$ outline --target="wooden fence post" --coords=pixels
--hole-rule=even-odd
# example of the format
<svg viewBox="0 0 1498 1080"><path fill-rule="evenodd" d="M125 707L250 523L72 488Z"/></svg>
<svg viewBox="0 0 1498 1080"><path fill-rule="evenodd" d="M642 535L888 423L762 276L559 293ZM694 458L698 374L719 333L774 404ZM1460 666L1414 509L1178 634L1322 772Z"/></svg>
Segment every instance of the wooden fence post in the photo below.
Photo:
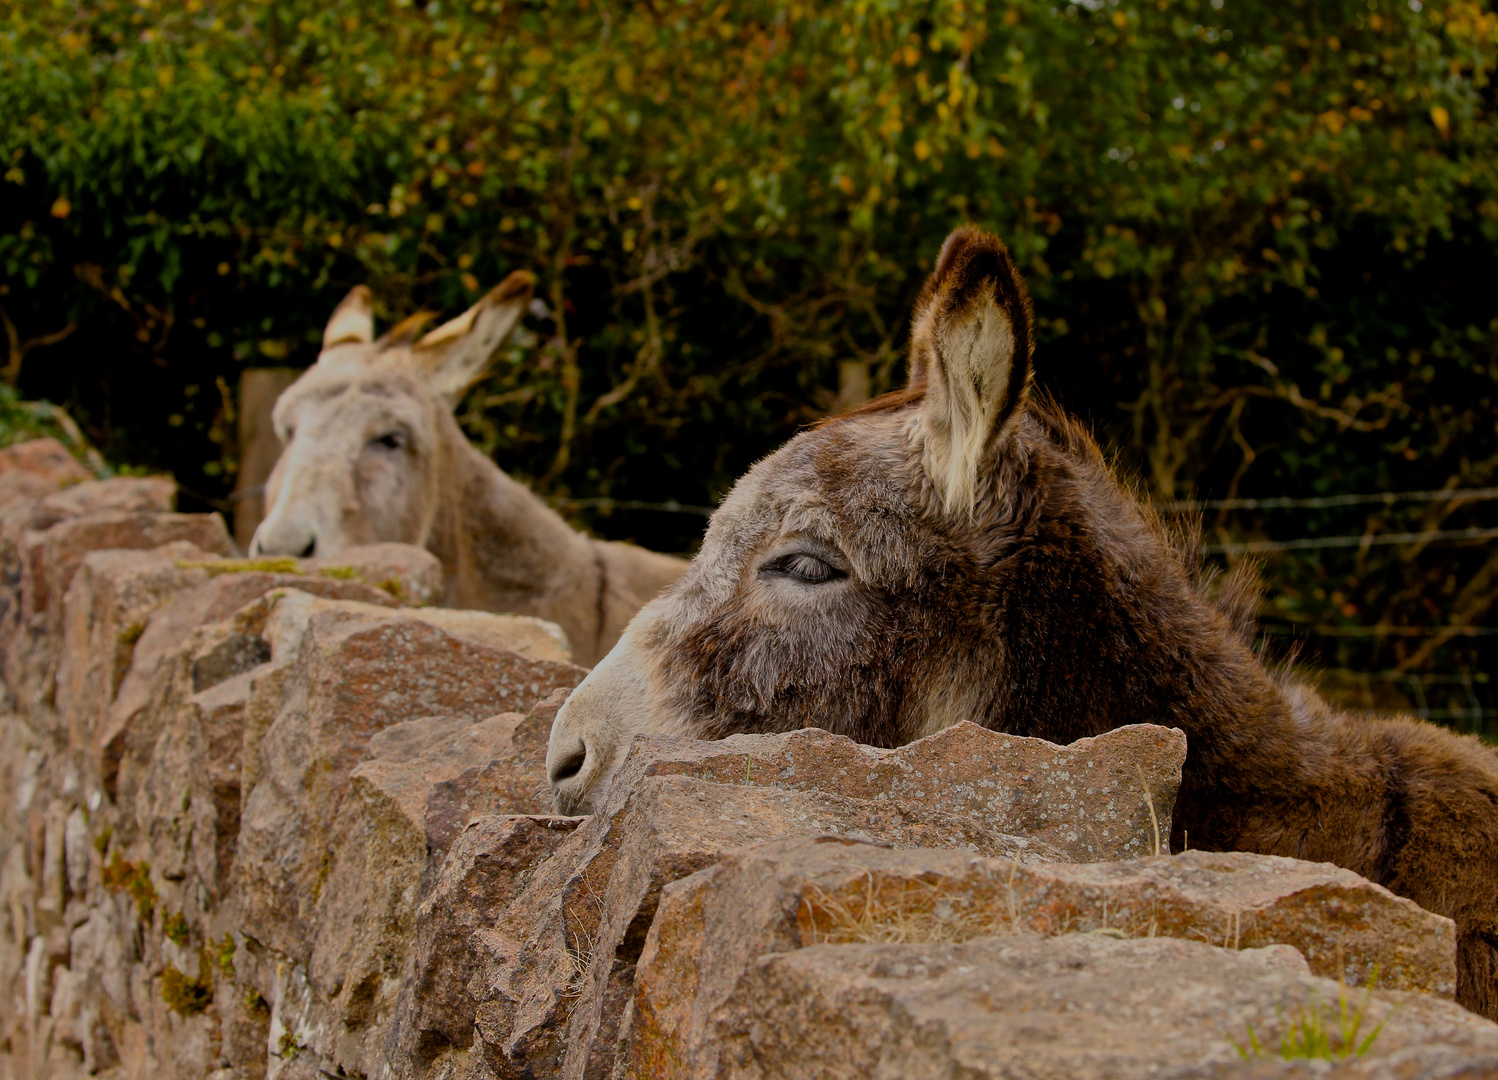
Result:
<svg viewBox="0 0 1498 1080"><path fill-rule="evenodd" d="M248 368L240 377L238 428L240 466L234 490L234 537L241 550L247 550L256 528L265 515L264 486L280 454L282 448L271 421L273 407L280 394L303 373L293 368Z"/></svg>

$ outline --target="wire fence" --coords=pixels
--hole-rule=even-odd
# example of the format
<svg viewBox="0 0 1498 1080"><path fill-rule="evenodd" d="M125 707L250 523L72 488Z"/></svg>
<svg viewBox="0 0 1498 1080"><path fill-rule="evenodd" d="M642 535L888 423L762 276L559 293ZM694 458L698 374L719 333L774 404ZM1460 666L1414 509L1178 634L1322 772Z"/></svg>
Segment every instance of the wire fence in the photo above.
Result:
<svg viewBox="0 0 1498 1080"><path fill-rule="evenodd" d="M1367 548L1375 546L1440 543L1498 538L1498 528L1475 528L1394 533L1347 535L1301 538L1281 541L1263 540L1202 544L1202 551L1207 554L1241 555L1279 551L1345 548Z"/></svg>
<svg viewBox="0 0 1498 1080"><path fill-rule="evenodd" d="M1388 624L1367 626L1303 625L1278 626L1271 624L1260 625L1260 632L1277 636L1289 636L1312 635L1326 637L1436 637L1449 636L1474 637L1498 636L1498 627L1461 625L1425 626L1409 626Z"/></svg>
<svg viewBox="0 0 1498 1080"><path fill-rule="evenodd" d="M1486 501L1498 499L1498 487L1352 494L1310 497L1239 498L1214 500L1172 500L1159 503L1160 508L1173 512L1185 512L1210 509L1225 510L1281 509L1298 508L1328 508L1359 505L1392 505L1402 502Z"/></svg>
<svg viewBox="0 0 1498 1080"><path fill-rule="evenodd" d="M674 499L658 502L602 498L551 498L547 500L548 504L557 509L596 509L605 511L624 510L685 514L709 517L715 512L713 507L680 503Z"/></svg>

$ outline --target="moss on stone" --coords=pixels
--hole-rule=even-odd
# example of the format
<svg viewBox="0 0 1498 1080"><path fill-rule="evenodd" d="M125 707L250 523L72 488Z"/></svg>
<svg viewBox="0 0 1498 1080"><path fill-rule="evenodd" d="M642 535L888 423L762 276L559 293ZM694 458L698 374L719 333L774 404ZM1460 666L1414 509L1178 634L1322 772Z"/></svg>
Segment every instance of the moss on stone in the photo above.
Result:
<svg viewBox="0 0 1498 1080"><path fill-rule="evenodd" d="M186 570L201 569L216 577L223 574L253 572L299 574L303 572L297 558L288 557L270 557L250 559L176 560L175 564L177 568Z"/></svg>
<svg viewBox="0 0 1498 1080"><path fill-rule="evenodd" d="M363 581L363 574L355 567L344 565L319 568L317 572L319 576L327 577L342 580L352 580Z"/></svg>
<svg viewBox="0 0 1498 1080"><path fill-rule="evenodd" d="M180 947L186 947L190 934L188 923L183 912L165 914L163 918L163 933L171 941Z"/></svg>
<svg viewBox="0 0 1498 1080"><path fill-rule="evenodd" d="M226 932L222 941L217 947L215 959L218 968L226 977L233 979L235 975L234 958L237 948L233 935Z"/></svg>
<svg viewBox="0 0 1498 1080"><path fill-rule="evenodd" d="M199 949L199 971L196 979L190 979L173 965L166 965L162 973L161 997L166 1004L180 1015L185 1017L204 1011L212 1001L213 991L211 969L206 949Z"/></svg>
<svg viewBox="0 0 1498 1080"><path fill-rule="evenodd" d="M141 920L149 920L155 907L158 897L150 876L150 864L143 862L138 865L123 858L117 850L111 860L103 869L102 880L105 887L113 892L128 891L135 900Z"/></svg>

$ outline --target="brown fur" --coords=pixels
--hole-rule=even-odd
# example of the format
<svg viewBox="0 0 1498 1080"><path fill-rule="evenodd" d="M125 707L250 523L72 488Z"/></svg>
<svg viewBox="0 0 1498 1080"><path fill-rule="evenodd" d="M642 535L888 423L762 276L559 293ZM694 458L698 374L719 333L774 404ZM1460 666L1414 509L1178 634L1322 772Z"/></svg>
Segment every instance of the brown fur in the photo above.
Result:
<svg viewBox="0 0 1498 1080"><path fill-rule="evenodd" d="M1261 852L1338 863L1457 921L1460 1002L1498 1019L1498 754L1477 741L1410 718L1367 720L1340 713L1308 688L1273 679L1251 650L1252 574L1200 581L1191 538L1175 542L1152 510L1116 479L1089 433L1046 398L1027 393L1029 314L1022 286L997 240L967 231L948 243L915 317L912 386L801 435L744 477L715 516L700 555L684 578L648 607L556 719L548 761L559 806L566 813L596 805L634 732L671 731L711 737L818 726L882 747L902 744L964 718L1012 733L1064 743L1130 723L1165 724L1187 732L1188 756L1174 820L1173 847ZM985 400L996 380L974 390L993 426L964 436L981 441L968 504L949 505L950 464L974 447L931 447L931 441L960 436L962 423L931 412L961 407L927 389L977 361L945 356L929 329L945 318L963 319L981 297L997 298L1016 330L988 338L1013 351L991 363L1012 401ZM942 340L970 343L957 329Z"/></svg>

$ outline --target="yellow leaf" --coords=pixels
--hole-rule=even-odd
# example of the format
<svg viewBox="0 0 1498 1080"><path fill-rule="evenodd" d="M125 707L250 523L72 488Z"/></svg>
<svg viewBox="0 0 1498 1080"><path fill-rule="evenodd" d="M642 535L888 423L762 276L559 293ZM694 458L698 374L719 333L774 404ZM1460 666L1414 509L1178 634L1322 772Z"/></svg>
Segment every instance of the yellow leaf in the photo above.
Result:
<svg viewBox="0 0 1498 1080"><path fill-rule="evenodd" d="M162 66L157 69L156 74L156 78L159 86L165 88L170 87L174 79L175 72L173 66Z"/></svg>
<svg viewBox="0 0 1498 1080"><path fill-rule="evenodd" d="M914 146L914 153L918 160L923 161L929 157L931 152L930 146L923 140L918 140Z"/></svg>
<svg viewBox="0 0 1498 1080"><path fill-rule="evenodd" d="M51 210L51 215L56 218L61 219L67 218L71 210L71 204L66 196L59 196L52 205Z"/></svg>
<svg viewBox="0 0 1498 1080"><path fill-rule="evenodd" d="M1436 105L1431 108L1430 115L1433 123L1443 139L1448 138L1450 129L1450 116L1448 111L1444 106Z"/></svg>
<svg viewBox="0 0 1498 1080"><path fill-rule="evenodd" d="M1120 29L1126 26L1128 21L1126 12L1121 11L1115 11L1112 15L1112 20L1115 26Z"/></svg>
<svg viewBox="0 0 1498 1080"><path fill-rule="evenodd" d="M845 174L839 178L837 182L840 189L846 194L852 194L855 188L854 182L851 176Z"/></svg>

